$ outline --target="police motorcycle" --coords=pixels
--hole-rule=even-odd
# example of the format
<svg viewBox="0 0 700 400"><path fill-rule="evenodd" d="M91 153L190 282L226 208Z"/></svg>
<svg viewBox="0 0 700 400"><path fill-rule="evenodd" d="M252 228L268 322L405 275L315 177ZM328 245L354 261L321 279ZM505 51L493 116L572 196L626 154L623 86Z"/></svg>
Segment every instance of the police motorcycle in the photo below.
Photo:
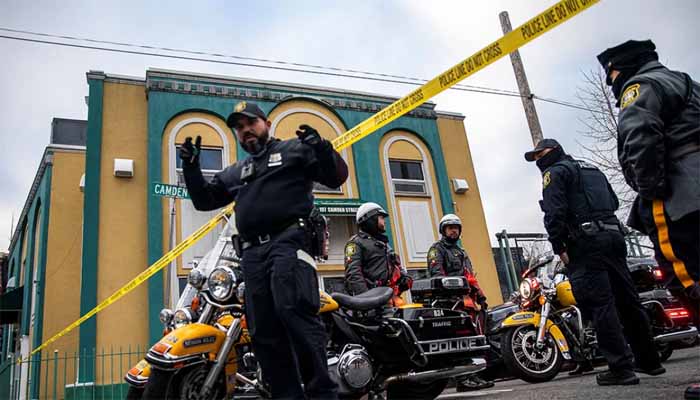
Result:
<svg viewBox="0 0 700 400"><path fill-rule="evenodd" d="M649 257L629 257L627 263L633 282L641 300L650 316L655 318L650 318L661 362L668 360L676 348L692 347L697 344L700 338L697 334L697 329L693 327L691 316L688 310L683 307L682 303L667 290L665 286L666 277L653 258Z"/></svg>
<svg viewBox="0 0 700 400"><path fill-rule="evenodd" d="M243 313L242 295L244 288L243 278L231 241L231 234L235 229L231 219L223 230L214 246L188 275L188 283L178 302L176 312L164 308L159 315L164 327L164 337L148 350L148 354L126 373L125 380L129 385L127 399L158 398L197 399L204 393L215 398L250 392L265 393L265 389L256 378L256 365L250 347L250 342Z"/></svg>
<svg viewBox="0 0 700 400"><path fill-rule="evenodd" d="M573 295L570 283L566 276L566 268L553 255L541 258L522 274L523 280L519 287L519 299L521 311L506 318L500 325L502 355L506 365L513 375L527 382L542 382L550 380L560 372L565 362L588 362L592 364L605 363L604 359L598 348L596 334L590 323L585 321ZM694 327L677 327L666 315L657 300L642 300L642 304L647 311L651 324L657 351L661 351L666 343L698 335Z"/></svg>

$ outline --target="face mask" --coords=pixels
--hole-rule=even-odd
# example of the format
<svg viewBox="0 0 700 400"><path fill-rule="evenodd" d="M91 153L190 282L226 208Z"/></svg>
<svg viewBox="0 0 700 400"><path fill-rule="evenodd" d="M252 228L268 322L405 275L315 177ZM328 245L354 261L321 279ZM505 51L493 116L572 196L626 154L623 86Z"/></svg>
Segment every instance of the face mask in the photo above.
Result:
<svg viewBox="0 0 700 400"><path fill-rule="evenodd" d="M543 172L550 166L560 160L564 153L562 147L556 147L549 152L538 160L536 160L536 164L541 171Z"/></svg>

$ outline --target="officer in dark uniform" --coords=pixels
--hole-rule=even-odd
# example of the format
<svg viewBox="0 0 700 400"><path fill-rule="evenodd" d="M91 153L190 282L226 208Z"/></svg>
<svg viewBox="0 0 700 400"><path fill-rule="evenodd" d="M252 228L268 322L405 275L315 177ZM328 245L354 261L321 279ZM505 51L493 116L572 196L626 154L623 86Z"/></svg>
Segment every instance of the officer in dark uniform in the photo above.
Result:
<svg viewBox="0 0 700 400"><path fill-rule="evenodd" d="M678 296L693 316L695 324L700 328L700 191L700 85L684 73L670 70L658 62L658 56L651 40L635 41L631 40L602 52L597 58L606 70L609 84L618 100L618 156L627 183L638 193L630 214L628 225L648 235L654 244L656 257L665 276L669 277L668 287L674 295Z"/></svg>
<svg viewBox="0 0 700 400"><path fill-rule="evenodd" d="M378 204L369 202L361 205L356 214L356 221L360 229L358 233L350 238L345 247L345 284L347 292L352 295L358 295L378 286L392 286L397 296L411 287L412 280L401 266L399 259L388 243L388 238L385 234L386 229L385 220L388 216L385 210Z"/></svg>
<svg viewBox="0 0 700 400"><path fill-rule="evenodd" d="M599 346L608 363L610 370L597 375L598 385L626 385L637 384L639 380L634 371L657 375L665 372L659 361L652 337L648 318L640 302L628 269L626 260L627 250L622 227L614 213L618 208L618 200L604 174L595 167L585 162L575 160L567 154L555 139L542 139L533 150L525 153L526 161L535 161L543 176L543 199L540 206L544 212L544 222L553 250L567 265L574 296L587 319L591 319L596 330Z"/></svg>
<svg viewBox="0 0 700 400"><path fill-rule="evenodd" d="M479 285L474 273L471 262L466 252L460 247L458 242L462 232L462 221L456 214L446 214L441 219L438 226L441 238L430 247L427 257L428 273L429 277L454 276L466 277L472 290L469 295L484 311L488 308L487 299ZM484 389L495 386L493 381L486 380L478 374L470 374L457 382L455 389L459 392Z"/></svg>
<svg viewBox="0 0 700 400"><path fill-rule="evenodd" d="M270 386L273 398L304 399L299 370L303 376L306 394L310 398L336 399L336 385L328 376L325 348L327 337L318 315L319 297L317 276L310 250L307 219L313 208L313 181L337 189L348 177L347 165L328 141L324 139L310 126L302 125L296 133L299 138L282 141L271 137L269 131L271 124L262 110L253 103L239 102L226 121L233 128L240 144L250 155L218 173L208 182L203 178L198 161L201 140L199 136L194 144L189 136L180 149L185 181L195 208L199 210L214 210L235 201L235 217L239 236L235 239L242 252L242 263L246 285L246 316L256 355L266 382Z"/></svg>

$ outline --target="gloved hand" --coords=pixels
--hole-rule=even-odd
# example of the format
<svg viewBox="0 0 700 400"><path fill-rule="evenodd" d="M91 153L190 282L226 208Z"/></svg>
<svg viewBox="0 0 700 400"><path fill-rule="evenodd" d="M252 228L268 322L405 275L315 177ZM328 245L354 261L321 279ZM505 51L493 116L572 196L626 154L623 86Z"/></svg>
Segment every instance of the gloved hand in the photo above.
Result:
<svg viewBox="0 0 700 400"><path fill-rule="evenodd" d="M486 310L488 309L488 305L486 301L487 300L486 296L482 295L479 295L477 298L477 303L480 305L481 309Z"/></svg>
<svg viewBox="0 0 700 400"><path fill-rule="evenodd" d="M192 137L187 137L185 141L180 148L180 157L183 161L183 163L192 164L196 164L199 160L199 156L201 152L201 136L197 136L193 146Z"/></svg>
<svg viewBox="0 0 700 400"><path fill-rule="evenodd" d="M413 278L408 275L403 275L399 278L398 283L399 291L404 292L408 290L411 289L413 282Z"/></svg>
<svg viewBox="0 0 700 400"><path fill-rule="evenodd" d="M315 150L321 150L324 146L324 142L328 142L321 137L318 131L308 125L299 125L299 130L296 131L296 134L301 141L311 147Z"/></svg>
<svg viewBox="0 0 700 400"><path fill-rule="evenodd" d="M686 295L692 300L700 300L700 283L696 282L694 284L689 286L685 288Z"/></svg>

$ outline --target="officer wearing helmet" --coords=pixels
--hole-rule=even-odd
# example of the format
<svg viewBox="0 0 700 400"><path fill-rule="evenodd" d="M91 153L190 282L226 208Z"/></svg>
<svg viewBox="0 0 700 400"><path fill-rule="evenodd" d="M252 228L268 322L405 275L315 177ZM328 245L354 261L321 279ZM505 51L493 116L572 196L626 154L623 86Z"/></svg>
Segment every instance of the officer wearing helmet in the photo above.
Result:
<svg viewBox="0 0 700 400"><path fill-rule="evenodd" d="M388 243L388 238L385 234L386 230L385 220L388 216L387 212L379 205L375 203L369 202L361 205L356 214L356 222L359 227L359 232L350 238L345 247L345 284L348 294L357 295L363 293L370 289L381 286L394 286L398 293L409 289L412 281L400 264L400 260Z"/></svg>
<svg viewBox="0 0 700 400"><path fill-rule="evenodd" d="M484 311L487 307L486 298L476 279L471 262L466 252L457 244L462 232L462 221L456 214L447 214L442 217L438 226L441 238L430 247L427 258L428 266L428 273L430 277L453 276L461 276L466 277L472 289L469 296L479 304ZM494 382L485 380L477 375L469 375L457 383L456 388L458 392L473 390L478 390L494 386Z"/></svg>

